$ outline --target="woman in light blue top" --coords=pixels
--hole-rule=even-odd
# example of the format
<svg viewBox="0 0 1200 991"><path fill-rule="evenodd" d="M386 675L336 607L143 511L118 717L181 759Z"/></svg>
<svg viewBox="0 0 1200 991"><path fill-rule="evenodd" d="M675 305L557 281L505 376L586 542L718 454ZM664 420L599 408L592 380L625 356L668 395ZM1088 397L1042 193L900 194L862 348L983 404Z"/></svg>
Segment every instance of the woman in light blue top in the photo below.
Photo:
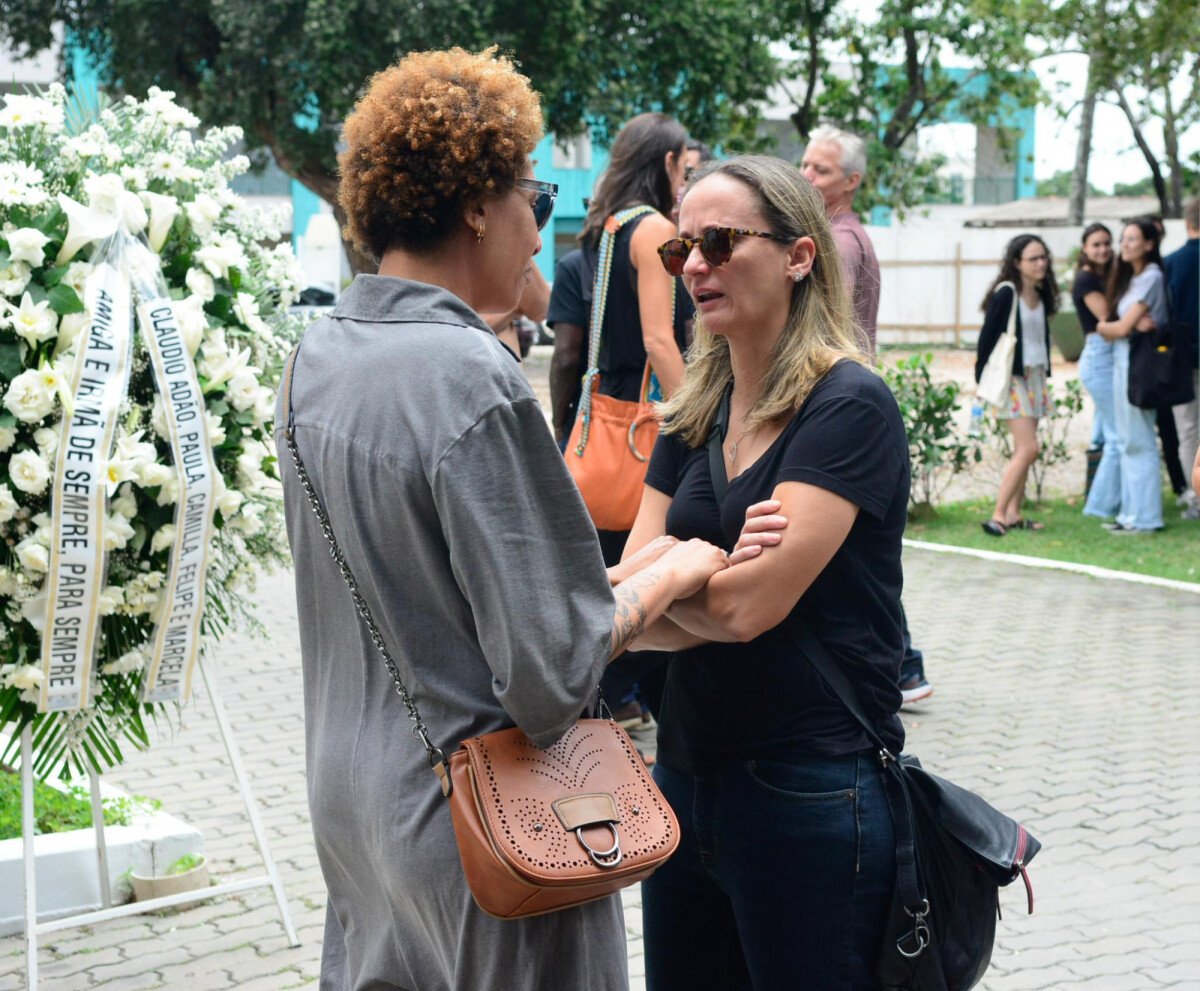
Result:
<svg viewBox="0 0 1200 991"><path fill-rule="evenodd" d="M1115 522L1103 524L1113 535L1144 534L1163 528L1161 471L1155 427L1156 411L1137 407L1128 402L1129 355L1131 335L1164 325L1169 320L1157 229L1148 220L1136 219L1127 223L1122 233L1119 258L1111 274L1106 296L1113 319L1098 323L1097 332L1113 343L1113 401L1117 434L1117 455L1120 460L1121 498ZM1111 457L1107 444L1103 458Z"/></svg>

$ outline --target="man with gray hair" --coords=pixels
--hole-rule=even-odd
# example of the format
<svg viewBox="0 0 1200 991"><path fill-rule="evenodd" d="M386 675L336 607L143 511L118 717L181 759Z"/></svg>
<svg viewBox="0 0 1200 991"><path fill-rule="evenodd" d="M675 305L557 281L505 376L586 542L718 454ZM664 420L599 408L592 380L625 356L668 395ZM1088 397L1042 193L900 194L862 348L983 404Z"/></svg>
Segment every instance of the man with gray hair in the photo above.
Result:
<svg viewBox="0 0 1200 991"><path fill-rule="evenodd" d="M836 127L821 125L812 132L801 163L801 172L822 196L846 277L857 320L863 335L864 348L874 360L876 345L877 317L880 294L880 270L873 246L853 207L853 199L866 171L866 145L862 138ZM902 620L904 651L899 680L903 704L915 703L931 696L934 690L925 676L922 651L914 647L902 606Z"/></svg>
<svg viewBox="0 0 1200 991"><path fill-rule="evenodd" d="M873 356L875 351L877 316L880 294L880 270L871 242L851 204L866 171L866 145L862 138L833 126L823 125L812 131L801 164L801 172L822 196L850 289L857 321L864 335L866 351Z"/></svg>

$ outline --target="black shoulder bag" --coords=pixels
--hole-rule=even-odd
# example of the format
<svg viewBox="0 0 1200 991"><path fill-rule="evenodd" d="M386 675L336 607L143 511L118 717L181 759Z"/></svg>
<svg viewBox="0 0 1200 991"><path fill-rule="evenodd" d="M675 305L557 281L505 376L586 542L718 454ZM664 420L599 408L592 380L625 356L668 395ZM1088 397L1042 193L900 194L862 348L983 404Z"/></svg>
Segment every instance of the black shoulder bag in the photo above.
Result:
<svg viewBox="0 0 1200 991"><path fill-rule="evenodd" d="M1136 330L1131 331L1127 393L1128 402L1133 406L1144 409L1157 409L1191 402L1195 397L1190 357L1184 342L1191 331L1176 315L1168 287L1166 288L1169 317L1167 325L1144 333Z"/></svg>
<svg viewBox="0 0 1200 991"><path fill-rule="evenodd" d="M892 991L966 991L980 981L990 962L999 911L999 889L1021 876L1026 886L1029 912L1033 912L1033 894L1026 867L1042 846L1025 828L971 792L926 771L914 755L893 756L865 712L855 687L817 638L794 615L784 622L785 632L859 724L878 753L896 838L896 889L883 937L876 975L882 988ZM729 484L720 452L728 420L728 393L720 406L707 442L711 480L720 506Z"/></svg>

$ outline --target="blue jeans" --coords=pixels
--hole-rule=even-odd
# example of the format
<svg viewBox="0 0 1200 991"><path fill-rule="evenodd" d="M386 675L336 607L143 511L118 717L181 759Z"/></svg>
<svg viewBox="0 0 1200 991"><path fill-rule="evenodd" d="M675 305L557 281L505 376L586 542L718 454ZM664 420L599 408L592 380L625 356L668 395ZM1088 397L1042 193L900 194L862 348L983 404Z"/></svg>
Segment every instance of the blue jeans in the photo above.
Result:
<svg viewBox="0 0 1200 991"><path fill-rule="evenodd" d="M657 765L653 775L680 819L683 840L674 856L642 885L647 991L711 991L800 989L854 991L876 988L874 969L894 888L895 838L876 756L866 752L839 757L793 757L777 760L731 761L696 776Z"/></svg>
<svg viewBox="0 0 1200 991"><path fill-rule="evenodd" d="M1113 344L1096 333L1090 333L1087 338L1079 363L1080 379L1093 400L1097 427L1102 436L1103 453L1093 479L1083 511L1085 515L1103 518L1115 517L1119 511L1121 502L1121 463L1114 403Z"/></svg>
<svg viewBox="0 0 1200 991"><path fill-rule="evenodd" d="M1120 507L1115 520L1122 526L1137 529L1156 529L1163 527L1161 470L1156 430L1156 411L1138 408L1129 403L1127 396L1129 361L1129 340L1113 341L1113 401L1120 459Z"/></svg>

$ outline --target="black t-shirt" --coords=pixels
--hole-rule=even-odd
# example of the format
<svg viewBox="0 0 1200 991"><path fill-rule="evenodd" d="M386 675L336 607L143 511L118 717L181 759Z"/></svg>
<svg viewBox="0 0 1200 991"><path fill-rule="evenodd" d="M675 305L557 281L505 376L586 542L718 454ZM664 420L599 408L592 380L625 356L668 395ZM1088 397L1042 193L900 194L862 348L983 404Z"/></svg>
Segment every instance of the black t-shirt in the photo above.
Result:
<svg viewBox="0 0 1200 991"><path fill-rule="evenodd" d="M569 323L583 328L586 334L589 327L592 292L592 273L582 249L575 249L562 256L557 263L548 308L546 322L552 327L557 323Z"/></svg>
<svg viewBox="0 0 1200 991"><path fill-rule="evenodd" d="M618 232L614 241L608 295L601 333L601 347L598 359L601 394L627 401L637 401L647 357L642 330L637 287L637 274L630 257L630 244L633 232L645 216L628 221ZM566 322L580 326L586 331L581 376L586 367L597 250L585 248L565 254L557 264L547 318L547 323ZM676 279L674 325L676 343L682 353L687 348L687 323L695 314L694 306L680 279Z"/></svg>
<svg viewBox="0 0 1200 991"><path fill-rule="evenodd" d="M645 482L673 499L666 520L667 533L681 539L702 538L730 550L736 544L748 505L769 498L779 482L796 481L821 487L853 502L861 509L845 541L793 609L857 686L868 714L894 753L902 747L904 731L897 714L901 699L897 683L902 652L900 597L902 585L901 540L905 525L910 482L907 438L896 401L882 379L857 362L842 361L824 377L770 448L731 483L720 511L713 491L706 448L690 449L676 434L659 436ZM679 652L671 660L660 722L658 757L667 766L692 772L717 760L761 758L799 753L841 755L871 746L853 718L789 638L781 625L746 643L715 643Z"/></svg>
<svg viewBox="0 0 1200 991"><path fill-rule="evenodd" d="M1084 297L1093 292L1105 293L1105 285L1100 276L1088 269L1084 268L1077 270L1072 289L1072 297L1077 316L1085 335L1096 331L1099 320L1088 307L1084 301Z"/></svg>

